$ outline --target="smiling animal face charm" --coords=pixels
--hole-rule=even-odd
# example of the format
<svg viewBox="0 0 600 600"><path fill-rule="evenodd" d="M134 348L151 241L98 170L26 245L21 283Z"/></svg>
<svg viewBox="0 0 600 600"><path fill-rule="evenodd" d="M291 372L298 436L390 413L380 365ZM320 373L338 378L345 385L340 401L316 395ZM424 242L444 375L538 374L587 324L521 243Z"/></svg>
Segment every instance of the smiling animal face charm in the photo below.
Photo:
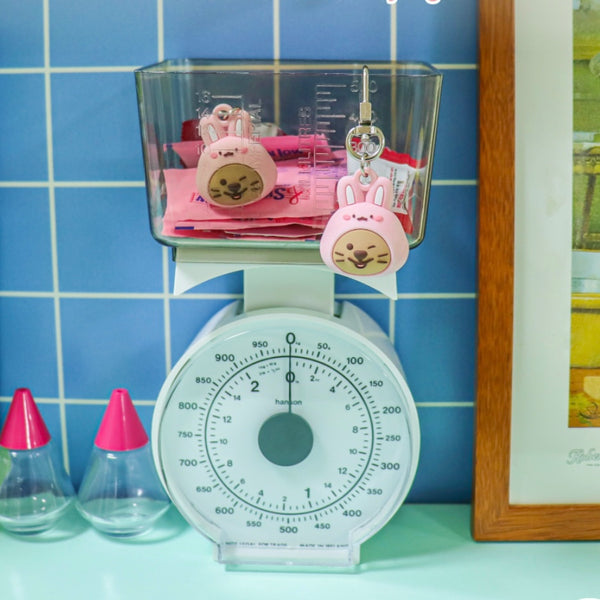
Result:
<svg viewBox="0 0 600 600"><path fill-rule="evenodd" d="M196 183L198 191L205 200L220 207L229 208L247 205L263 198L271 192L276 182L277 170L274 161L262 145L251 139L252 127L249 114L242 110L234 110L228 105L219 105L213 110L212 114L200 120L200 131L205 148L199 158L196 176ZM227 118L222 118L220 114L227 114Z"/></svg>
<svg viewBox="0 0 600 600"><path fill-rule="evenodd" d="M361 181L361 170L351 176L344 177L338 182L337 193L339 208L331 217L327 224L320 243L321 258L330 268L345 275L360 276L369 276L392 273L402 267L408 256L409 247L405 232L398 218L392 211L392 182L384 177L376 177L374 172L367 170L368 184Z"/></svg>

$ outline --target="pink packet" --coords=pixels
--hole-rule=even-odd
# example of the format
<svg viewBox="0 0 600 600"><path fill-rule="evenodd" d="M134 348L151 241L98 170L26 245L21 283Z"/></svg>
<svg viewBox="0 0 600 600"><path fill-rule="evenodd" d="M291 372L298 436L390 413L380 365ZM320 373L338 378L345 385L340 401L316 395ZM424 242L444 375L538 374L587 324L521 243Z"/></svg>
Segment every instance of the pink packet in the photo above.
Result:
<svg viewBox="0 0 600 600"><path fill-rule="evenodd" d="M178 223L174 228L165 226L163 229L163 234L171 236L186 237L207 237L202 233L210 230L216 236L219 231L223 231L234 232L242 234L246 231L258 228L264 231L271 231L273 235L277 235L278 230L293 226L299 226L312 230L314 235L320 234L323 230L328 220L328 217L315 217L317 218L293 219L278 219L274 220L260 219L244 221L237 221L203 222L183 221Z"/></svg>
<svg viewBox="0 0 600 600"><path fill-rule="evenodd" d="M312 228L301 225L278 226L275 231L271 228L264 229L259 227L246 230L241 233L236 231L225 231L226 235L238 238L249 239L253 238L263 240L266 238L273 239L277 238L284 239L299 239L314 238L317 234Z"/></svg>
<svg viewBox="0 0 600 600"><path fill-rule="evenodd" d="M235 230L249 229L257 226L266 227L275 227L284 226L292 224L299 224L317 228L323 228L330 216L316 217L283 218L269 219L244 219L226 220L204 221L194 221L190 220L180 221L175 224L175 230L192 229L208 229Z"/></svg>
<svg viewBox="0 0 600 600"><path fill-rule="evenodd" d="M318 179L318 190L313 189L305 190L299 181L300 173L294 161L289 161L278 166L278 177L273 192L263 199L248 206L223 209L208 203L197 193L195 181L196 175L195 169L168 169L163 171L167 190L167 206L163 223L174 225L177 221L186 220L205 221L242 218L273 218L329 215L335 209L335 188L338 178L345 175L345 164L330 168L330 177ZM315 202L315 193L319 194L319 202Z"/></svg>
<svg viewBox="0 0 600 600"><path fill-rule="evenodd" d="M189 238L206 239L259 239L264 242L267 239L277 240L292 239L296 240L315 239L320 234L320 230L313 230L309 228L305 230L310 233L294 232L294 237L284 235L278 236L279 228L271 228L267 230L258 229L258 232L249 233L232 231L231 232L207 230L199 230L189 231L185 233L185 237ZM172 233L167 235L181 236L184 234L178 233ZM288 234L294 230L288 229ZM281 228L285 232L287 228Z"/></svg>

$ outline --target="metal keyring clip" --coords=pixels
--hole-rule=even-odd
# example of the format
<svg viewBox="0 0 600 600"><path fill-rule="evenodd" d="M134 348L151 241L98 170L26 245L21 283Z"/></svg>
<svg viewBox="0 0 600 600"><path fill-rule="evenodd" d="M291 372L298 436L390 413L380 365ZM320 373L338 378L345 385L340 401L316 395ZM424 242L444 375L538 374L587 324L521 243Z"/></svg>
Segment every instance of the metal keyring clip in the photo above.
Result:
<svg viewBox="0 0 600 600"><path fill-rule="evenodd" d="M359 105L359 125L352 128L348 131L345 144L348 151L353 157L361 161L361 171L365 174L367 163L379 157L383 151L385 144L385 137L382 130L372 124L372 111L371 104L369 100L369 69L365 64L362 74L362 100ZM356 142L356 138L360 139Z"/></svg>

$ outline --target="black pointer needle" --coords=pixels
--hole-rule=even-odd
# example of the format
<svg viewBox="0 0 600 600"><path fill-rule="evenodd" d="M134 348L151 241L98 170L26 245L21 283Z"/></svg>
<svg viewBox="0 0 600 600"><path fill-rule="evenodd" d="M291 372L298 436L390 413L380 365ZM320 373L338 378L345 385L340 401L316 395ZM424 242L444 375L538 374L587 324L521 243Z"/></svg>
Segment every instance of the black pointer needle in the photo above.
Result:
<svg viewBox="0 0 600 600"><path fill-rule="evenodd" d="M291 413L292 411L292 384L295 378L295 376L292 370L292 344L288 341L288 349L289 347L288 356L288 371L286 374L286 379L288 383L288 412Z"/></svg>

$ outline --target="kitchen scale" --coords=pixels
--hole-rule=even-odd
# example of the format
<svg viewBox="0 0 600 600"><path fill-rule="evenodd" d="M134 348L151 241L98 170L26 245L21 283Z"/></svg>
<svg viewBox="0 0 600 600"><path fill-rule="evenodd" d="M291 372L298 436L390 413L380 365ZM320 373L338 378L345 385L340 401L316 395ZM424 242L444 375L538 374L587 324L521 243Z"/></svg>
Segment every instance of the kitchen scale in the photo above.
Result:
<svg viewBox="0 0 600 600"><path fill-rule="evenodd" d="M276 223L314 225L320 216L332 214L331 199L340 179L339 163L346 159L348 175L359 172L369 180L368 167L391 181L411 249L423 241L442 75L424 62L399 62L370 64L281 61L211 61L188 59L160 63L135 71L152 236L173 249L176 295L214 277L238 270L244 270L244 299L230 304L210 318L163 383L155 408L152 427L153 456L164 488L185 519L214 543L215 558L230 568L351 567L359 562L361 545L383 527L406 499L416 472L420 441L417 412L398 358L386 333L352 302L334 302L333 272L322 263L318 239L292 240L286 228L273 235ZM293 197L272 209L276 212L251 217L252 205L234 218L205 211L195 185L201 150L187 129L221 103L250 112L255 126L273 124L298 146L278 167L282 182L293 171ZM344 272L393 300L397 298L396 273L363 276ZM380 215L352 215L347 218L375 222L359 229L373 231ZM310 204L308 212L294 201L301 193ZM373 202L383 207L383 199L375 194ZM376 141L378 154L368 149ZM250 221L248 235L240 234ZM349 239L344 248L355 249Z"/></svg>
<svg viewBox="0 0 600 600"><path fill-rule="evenodd" d="M388 337L369 316L350 302L333 302L333 274L326 268L290 265L245 268L244 299L226 306L210 319L172 370L159 393L152 426L154 458L160 478L171 499L188 522L215 543L215 559L229 565L351 566L359 562L361 544L384 526L404 501L416 472L420 440L417 412L399 361Z"/></svg>

